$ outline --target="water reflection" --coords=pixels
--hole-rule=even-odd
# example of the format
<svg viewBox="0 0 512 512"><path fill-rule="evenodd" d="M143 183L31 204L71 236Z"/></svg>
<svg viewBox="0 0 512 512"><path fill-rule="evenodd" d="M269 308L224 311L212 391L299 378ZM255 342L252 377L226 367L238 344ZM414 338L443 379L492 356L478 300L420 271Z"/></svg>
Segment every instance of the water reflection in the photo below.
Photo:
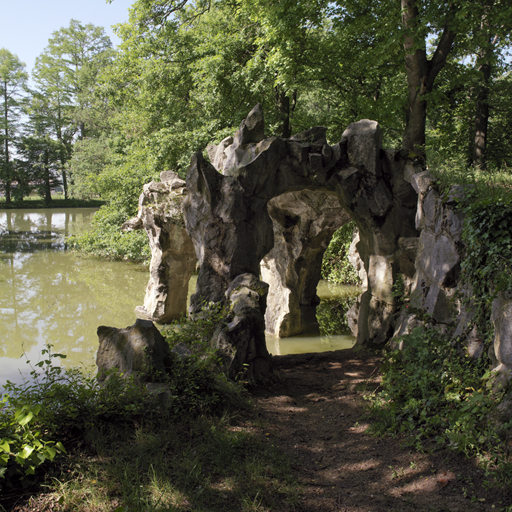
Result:
<svg viewBox="0 0 512 512"><path fill-rule="evenodd" d="M147 281L147 268L122 262L110 262L66 251L66 235L80 233L90 225L95 209L31 210L0 211L0 383L8 379L20 382L19 370L27 371L26 363L18 358L25 352L31 362L38 362L41 349L48 343L54 344L56 351L67 354L64 365L69 367L83 363L92 367L97 344L96 328L100 325L124 327L135 322L134 307L142 302Z"/></svg>
<svg viewBox="0 0 512 512"><path fill-rule="evenodd" d="M305 353L323 352L336 350L349 349L353 347L355 343L354 337L350 335L314 336L304 336L301 335L292 337L279 339L269 336L266 337L267 348L271 354L276 355L298 354Z"/></svg>

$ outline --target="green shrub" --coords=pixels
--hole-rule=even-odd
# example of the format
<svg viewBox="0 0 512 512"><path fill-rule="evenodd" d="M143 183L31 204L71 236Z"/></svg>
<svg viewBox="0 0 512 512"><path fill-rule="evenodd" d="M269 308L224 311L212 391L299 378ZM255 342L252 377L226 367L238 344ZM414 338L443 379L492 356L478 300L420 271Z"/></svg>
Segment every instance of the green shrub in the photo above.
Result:
<svg viewBox="0 0 512 512"><path fill-rule="evenodd" d="M480 332L492 334L490 315L493 300L498 292L512 289L512 232L510 228L512 224L512 199L504 197L488 197L478 200L470 190L467 198L460 206L465 216L463 236L465 247L465 254L461 265L463 281L472 287L471 303L475 314L473 320L479 327Z"/></svg>
<svg viewBox="0 0 512 512"><path fill-rule="evenodd" d="M128 210L116 204L110 204L101 207L95 214L89 231L81 235L70 237L69 242L74 249L93 254L112 260L127 260L137 262L149 262L151 254L146 234L144 230L125 232L121 230L122 224L131 216Z"/></svg>
<svg viewBox="0 0 512 512"><path fill-rule="evenodd" d="M32 367L29 378L21 384L15 384L8 381L4 388L7 395L9 406L6 410L11 414L16 410L26 406L39 408L36 423L46 432L55 438L65 438L81 435L99 421L107 420L113 417L118 421L123 421L137 413L143 413L147 396L147 392L131 379L124 379L115 374L111 375L106 385L100 387L95 375L84 373L79 368L65 369L59 365L58 361L67 356L52 352L52 346L47 346L42 352L43 359Z"/></svg>
<svg viewBox="0 0 512 512"><path fill-rule="evenodd" d="M184 344L190 349L191 355L184 358L177 357L174 364L172 376L169 381L171 391L174 398L172 406L177 412L198 413L213 413L221 411L231 403L239 405L244 401L242 397L243 390L240 386L230 382L222 371L222 365L221 358L215 349L211 347L210 341L216 328L224 319L225 313L221 306L211 303L203 308L201 312L192 319L183 318L167 326L162 333L172 348L179 344Z"/></svg>
<svg viewBox="0 0 512 512"><path fill-rule="evenodd" d="M23 480L34 474L38 468L48 461L52 462L57 454L65 453L65 449L61 442L55 442L48 439L37 426L37 420L42 408L41 404L24 405L20 408L14 410L7 402L8 397L4 397L0 405L1 409L0 414L0 490L11 485L13 480L19 478Z"/></svg>
<svg viewBox="0 0 512 512"><path fill-rule="evenodd" d="M409 442L420 450L426 439L435 439L439 445L446 445L472 456L492 453L492 461L500 463L503 477L512 479L512 465L507 462L505 449L496 429L496 419L492 413L504 394L493 394L488 384L491 376L487 356L475 361L434 329L417 327L410 335L402 337L403 349L389 352L384 360L382 391L371 398L373 412L377 420L372 429L379 433L406 434ZM506 432L512 425L501 426Z"/></svg>
<svg viewBox="0 0 512 512"><path fill-rule="evenodd" d="M352 240L352 236L355 226L355 222L350 222L337 230L334 234L327 249L324 254L323 258L321 275L323 279L336 283L345 284L359 284L360 280L358 274L350 263L347 258L348 253Z"/></svg>
<svg viewBox="0 0 512 512"><path fill-rule="evenodd" d="M65 452L64 446L73 440L85 438L87 433L142 422L150 422L164 416L169 421L182 421L186 417L193 418L205 413L211 414L222 413L231 403L237 407L247 405L243 390L240 386L228 381L219 369L218 359L214 351L209 349L207 341L220 316L219 311L195 321L185 323L182 329L171 329L166 333L171 345L185 342L193 350L190 357L176 358L171 372L162 382L168 386L171 397L165 404L148 392L145 386L130 378L124 378L114 370L100 387L95 375L85 374L78 369L67 370L58 365L64 355L53 353L50 345L42 351L43 359L32 367L29 379L20 385L9 382L4 386L6 394L0 413L0 489L4 486L15 485L28 475L33 474L39 466Z"/></svg>

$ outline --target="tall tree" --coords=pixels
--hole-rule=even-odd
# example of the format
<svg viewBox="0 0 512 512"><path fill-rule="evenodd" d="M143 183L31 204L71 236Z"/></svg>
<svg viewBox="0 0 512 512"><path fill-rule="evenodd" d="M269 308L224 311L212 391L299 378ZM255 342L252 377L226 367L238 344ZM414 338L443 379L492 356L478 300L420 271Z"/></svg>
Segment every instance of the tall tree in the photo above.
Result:
<svg viewBox="0 0 512 512"><path fill-rule="evenodd" d="M53 33L48 45L40 59L39 67L46 67L58 71L62 79L62 83L65 88L65 93L71 97L73 105L71 116L76 127L80 139L93 134L104 124L104 113L96 101L95 90L99 73L110 63L115 53L110 40L103 28L90 24L82 24L76 20L72 19L69 26L61 29Z"/></svg>
<svg viewBox="0 0 512 512"><path fill-rule="evenodd" d="M240 119L240 113L255 96L264 105L269 129L275 135L287 135L307 124L325 124L337 134L349 123L361 117L374 117L414 157L425 163L427 115L440 117L428 105L442 106L438 89L458 89L467 71L462 61L477 53L474 36L481 27L485 3L492 6L493 27L504 33L512 18L510 3L504 0L485 0L483 6L466 0L441 3L430 0L379 0L371 3L366 0L286 0L270 3L263 0L219 0L212 2L205 0L136 0L129 23L120 30L124 41L123 58L133 58L132 74L119 81L118 86L140 102L150 88L152 96L144 99L150 111L156 106L155 96L163 99L163 82L171 75L180 77L179 97L171 88L166 91L167 100L173 97L175 104L199 106L196 118L201 126L228 126L230 114ZM180 114L181 122L191 126L191 117L185 108ZM244 37L236 45L239 51L226 51L237 38L236 32ZM136 129L141 136L141 119L135 115ZM485 97L480 95L479 108L486 104ZM145 76L152 79L150 87L144 85ZM157 113L153 118L153 129L159 123ZM447 85L443 75L456 82ZM464 133L470 129L466 117Z"/></svg>
<svg viewBox="0 0 512 512"><path fill-rule="evenodd" d="M18 57L3 47L0 51L0 102L1 116L0 125L3 150L1 156L0 179L2 180L7 203L11 203L12 182L14 178L14 163L12 153L19 135L19 122L25 100L25 91L28 75L25 70L25 65L20 61Z"/></svg>
<svg viewBox="0 0 512 512"><path fill-rule="evenodd" d="M52 201L51 192L59 183L60 160L61 142L51 138L47 135L41 135L33 134L28 136L23 137L19 145L19 150L20 156L24 158L19 162L19 166L24 170L23 175L29 178L33 185L48 205Z"/></svg>
<svg viewBox="0 0 512 512"><path fill-rule="evenodd" d="M33 93L31 115L39 118L39 126L44 128L44 133L60 143L60 165L65 196L68 197L68 180L66 163L70 160L72 153L72 144L76 137L80 139L98 136L108 128L109 107L97 93L98 75L112 60L114 53L110 39L106 36L103 28L88 24L84 25L75 20L71 20L69 27L65 27L53 33L46 50L38 57L33 73L36 89Z"/></svg>
<svg viewBox="0 0 512 512"><path fill-rule="evenodd" d="M76 125L73 119L73 112L74 106L72 88L66 79L65 68L59 60L47 54L43 53L37 58L32 77L35 87L32 91L32 96L29 110L30 120L31 136L36 138L43 137L53 138L59 141L59 156L62 181L65 197L68 197L68 182L65 165L69 159L72 151L72 144L76 131Z"/></svg>
<svg viewBox="0 0 512 512"><path fill-rule="evenodd" d="M499 0L485 0L475 9L478 17L471 38L474 45L474 66L477 77L477 82L474 88L476 93L475 102L474 131L472 162L475 167L486 170L487 162L488 129L491 110L490 99L493 87L493 76L497 77L506 72L507 65L503 51L510 47L510 36L512 29L512 7L503 5Z"/></svg>
<svg viewBox="0 0 512 512"><path fill-rule="evenodd" d="M455 22L458 4L452 3L435 6L433 1L430 5L422 5L420 0L401 0L402 12L402 20L404 31L405 65L408 89L408 100L405 131L403 141L403 147L424 161L425 157L425 135L427 112L427 95L432 92L437 76L446 64L448 55L452 50L454 40L456 35ZM427 37L430 32L437 36L437 43L429 59L427 51Z"/></svg>

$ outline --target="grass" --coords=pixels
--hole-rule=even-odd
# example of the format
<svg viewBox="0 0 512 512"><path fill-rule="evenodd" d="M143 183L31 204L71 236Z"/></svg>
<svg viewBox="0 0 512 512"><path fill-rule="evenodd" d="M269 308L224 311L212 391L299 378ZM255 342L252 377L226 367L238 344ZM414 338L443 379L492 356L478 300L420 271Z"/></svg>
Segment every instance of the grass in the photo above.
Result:
<svg viewBox="0 0 512 512"><path fill-rule="evenodd" d="M99 207L106 203L98 199L84 199L70 198L66 199L61 194L52 196L52 202L46 203L41 197L35 196L30 196L26 197L22 200L14 201L14 200L7 204L4 197L0 197L0 209L32 209L55 208L95 207Z"/></svg>
<svg viewBox="0 0 512 512"><path fill-rule="evenodd" d="M149 395L144 386L113 374L100 387L94 376L82 373L77 369L65 370L57 363L63 355L52 353L49 346L44 352L45 358L31 373L33 380L20 385L6 383L8 399L0 409L0 510L41 510L89 512L124 511L265 512L294 510L298 499L299 487L292 474L288 460L267 437L265 428L253 411L253 404L242 384L228 381L216 367L219 362L215 355L202 341L213 327L205 318L180 333L168 332L170 345L186 342L198 352L184 360L176 359L166 381L172 396L168 401ZM66 447L51 459L29 461L34 470L27 471L29 450L40 440L46 443L61 442ZM41 409L33 418L12 423L12 415L26 406Z"/></svg>
<svg viewBox="0 0 512 512"><path fill-rule="evenodd" d="M45 484L51 489L44 496L45 503L52 503L55 510L92 511L222 511L258 511L292 510L298 494L298 488L291 475L288 463L274 447L259 433L259 429L250 421L240 425L240 419L226 414L219 418L193 417L172 418L161 415L148 419L141 419L125 425L111 424L90 432L82 448L73 452L67 464Z"/></svg>
<svg viewBox="0 0 512 512"><path fill-rule="evenodd" d="M441 188L448 189L455 184L472 186L476 192L476 196L482 199L487 198L512 198L512 173L508 168L481 170L477 168L465 166L457 162L453 162L445 164L440 164L433 162L429 169L440 184Z"/></svg>

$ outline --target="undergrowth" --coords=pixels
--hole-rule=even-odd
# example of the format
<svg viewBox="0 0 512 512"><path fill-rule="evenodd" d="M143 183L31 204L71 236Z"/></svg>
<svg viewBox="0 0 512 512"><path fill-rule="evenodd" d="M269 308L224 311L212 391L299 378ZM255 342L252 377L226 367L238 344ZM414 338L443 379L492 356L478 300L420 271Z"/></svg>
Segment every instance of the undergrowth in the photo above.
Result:
<svg viewBox="0 0 512 512"><path fill-rule="evenodd" d="M465 200L459 206L465 217L463 236L466 248L464 258L461 264L462 274L462 282L471 287L472 291L469 302L474 313L473 320L481 332L492 332L491 317L492 302L499 292L506 292L512 290L512 210L512 197L503 196L479 198L474 192L469 191Z"/></svg>
<svg viewBox="0 0 512 512"><path fill-rule="evenodd" d="M488 358L484 357L476 360L465 354L463 350L435 329L418 327L410 334L402 337L403 349L388 352L384 358L382 391L371 397L371 409L377 421L372 428L375 434L404 434L408 444L419 450L424 449L432 439L439 445L450 447L472 457L477 456L489 472L495 468L494 476L503 483L512 484L512 460L508 457L505 441L512 427L512 420L505 423L498 421L496 409L506 390L493 391Z"/></svg>
<svg viewBox="0 0 512 512"><path fill-rule="evenodd" d="M23 496L34 494L32 501L42 500L45 507L55 510L97 511L148 511L152 510L247 511L292 510L297 498L297 487L287 462L275 447L260 432L261 426L252 424L248 394L241 385L227 380L219 369L217 355L206 342L222 311L213 311L193 322L181 322L181 328L175 325L164 333L170 346L187 345L186 355L176 356L170 375L164 382L170 392L170 399L163 400L134 379L126 379L113 371L101 386L94 375L85 374L77 369L65 370L59 364L62 355L55 353L48 346L43 352L43 359L34 365L30 377L20 386L8 382L0 414L0 509L12 507Z"/></svg>
<svg viewBox="0 0 512 512"><path fill-rule="evenodd" d="M82 252L93 254L111 260L127 260L148 264L151 254L146 234L144 230L124 232L121 228L122 224L131 216L127 208L117 204L107 204L96 212L91 224L91 229L80 235L71 236L68 240L71 247Z"/></svg>
<svg viewBox="0 0 512 512"><path fill-rule="evenodd" d="M482 170L464 163L455 159L451 161L444 158L440 161L430 160L429 170L435 177L438 184L441 188L448 189L454 184L458 184L471 189L474 191L474 198L484 199L487 198L512 197L512 174L506 167L502 168L490 168L486 170Z"/></svg>
<svg viewBox="0 0 512 512"><path fill-rule="evenodd" d="M373 428L376 433L402 434L417 449L425 448L431 440L477 458L493 477L493 483L512 485L512 461L507 446L511 443L512 415L496 408L511 389L498 389L491 371L492 364L488 353L494 342L491 314L493 301L499 292L511 293L512 287L512 236L510 230L512 223L512 199L507 193L488 190L484 193L476 187L466 187L464 197L459 200L458 208L464 219L463 239L465 248L461 268L458 297L471 318L468 328L477 327L484 350L478 360L469 356L462 340L441 332L422 311L414 313L423 314L424 326L415 328L413 332L395 341L402 345L402 350L389 351L384 359L382 391L371 397L371 408L377 420Z"/></svg>

